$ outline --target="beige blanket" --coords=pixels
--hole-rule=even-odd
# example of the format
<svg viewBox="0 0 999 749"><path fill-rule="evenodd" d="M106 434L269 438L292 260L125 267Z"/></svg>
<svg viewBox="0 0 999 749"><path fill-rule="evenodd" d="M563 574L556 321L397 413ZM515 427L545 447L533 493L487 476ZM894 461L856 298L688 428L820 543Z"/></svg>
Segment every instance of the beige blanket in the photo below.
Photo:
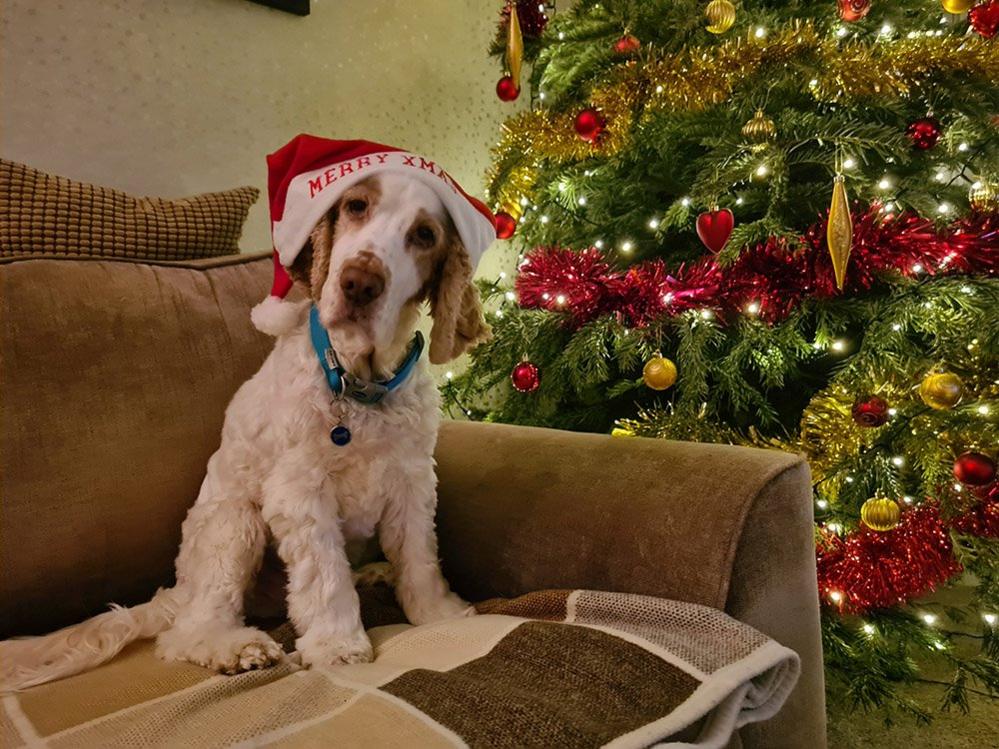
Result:
<svg viewBox="0 0 999 749"><path fill-rule="evenodd" d="M0 745L51 747L257 747L641 747L649 745L723 747L736 727L775 715L794 685L800 669L797 654L720 612L706 607L643 596L578 590L537 592L517 599L482 602L479 616L427 626L389 624L370 629L376 661L323 671L299 669L291 660L275 668L230 677L216 675L190 664L158 662L146 642L96 671L5 697L0 715Z"/></svg>

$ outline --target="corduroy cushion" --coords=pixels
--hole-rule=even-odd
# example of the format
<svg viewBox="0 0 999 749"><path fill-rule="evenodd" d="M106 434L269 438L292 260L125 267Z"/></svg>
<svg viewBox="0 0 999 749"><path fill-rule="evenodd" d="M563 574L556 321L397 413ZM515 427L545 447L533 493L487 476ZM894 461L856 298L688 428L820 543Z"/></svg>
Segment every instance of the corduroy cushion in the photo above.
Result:
<svg viewBox="0 0 999 749"><path fill-rule="evenodd" d="M37 254L82 255L150 260L185 260L239 253L238 242L249 208L257 199L259 191L252 186L172 200L152 197L135 198L119 191L52 175L15 162L0 159L0 256L7 257Z"/></svg>

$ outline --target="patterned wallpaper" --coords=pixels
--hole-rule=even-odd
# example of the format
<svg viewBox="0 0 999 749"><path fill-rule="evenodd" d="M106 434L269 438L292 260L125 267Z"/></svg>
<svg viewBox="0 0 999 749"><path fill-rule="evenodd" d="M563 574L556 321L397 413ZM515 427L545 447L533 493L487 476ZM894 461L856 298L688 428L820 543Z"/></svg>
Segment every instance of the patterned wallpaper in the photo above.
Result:
<svg viewBox="0 0 999 749"><path fill-rule="evenodd" d="M266 189L264 156L301 131L337 137L360 137L409 148L439 160L470 192L481 193L481 178L501 120L513 110L496 99L493 88L500 72L485 51L494 32L500 0L312 0L312 15L301 18L243 0L3 0L0 11L0 154L42 169L143 195L176 196L246 184ZM246 251L270 248L266 202L263 196L251 212L242 245ZM480 272L491 275L509 263L496 248L487 255Z"/></svg>

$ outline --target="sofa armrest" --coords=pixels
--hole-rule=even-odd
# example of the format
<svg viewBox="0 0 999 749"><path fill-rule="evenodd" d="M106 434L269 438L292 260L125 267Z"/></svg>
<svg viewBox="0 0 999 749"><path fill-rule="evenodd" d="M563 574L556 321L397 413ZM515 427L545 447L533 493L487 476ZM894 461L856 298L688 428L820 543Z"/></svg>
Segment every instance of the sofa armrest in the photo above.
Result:
<svg viewBox="0 0 999 749"><path fill-rule="evenodd" d="M444 569L455 590L471 600L514 596L545 588L584 588L647 594L721 608L800 653L804 675L780 715L741 736L746 747L821 747L826 745L818 599L816 590L810 482L807 465L799 456L775 450L588 434L495 424L444 422L437 448L439 485L438 534Z"/></svg>

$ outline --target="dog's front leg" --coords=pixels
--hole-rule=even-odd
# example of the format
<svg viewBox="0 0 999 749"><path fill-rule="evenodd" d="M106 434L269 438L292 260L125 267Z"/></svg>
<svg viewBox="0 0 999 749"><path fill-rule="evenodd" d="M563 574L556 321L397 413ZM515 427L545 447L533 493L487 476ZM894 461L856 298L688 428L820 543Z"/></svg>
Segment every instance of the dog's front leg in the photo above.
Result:
<svg viewBox="0 0 999 749"><path fill-rule="evenodd" d="M391 489L379 525L380 544L393 569L396 596L410 622L417 625L474 614L474 608L451 591L441 572L437 552L437 542L434 520L437 501L435 476L432 464L428 459L426 467L399 476L390 485Z"/></svg>
<svg viewBox="0 0 999 749"><path fill-rule="evenodd" d="M298 635L296 646L304 665L319 667L370 661L373 649L361 623L359 601L353 582L335 502L325 475L321 470L302 470L299 465L292 469L276 471L265 485L264 516L277 541L278 552L286 565L288 573L288 613Z"/></svg>

